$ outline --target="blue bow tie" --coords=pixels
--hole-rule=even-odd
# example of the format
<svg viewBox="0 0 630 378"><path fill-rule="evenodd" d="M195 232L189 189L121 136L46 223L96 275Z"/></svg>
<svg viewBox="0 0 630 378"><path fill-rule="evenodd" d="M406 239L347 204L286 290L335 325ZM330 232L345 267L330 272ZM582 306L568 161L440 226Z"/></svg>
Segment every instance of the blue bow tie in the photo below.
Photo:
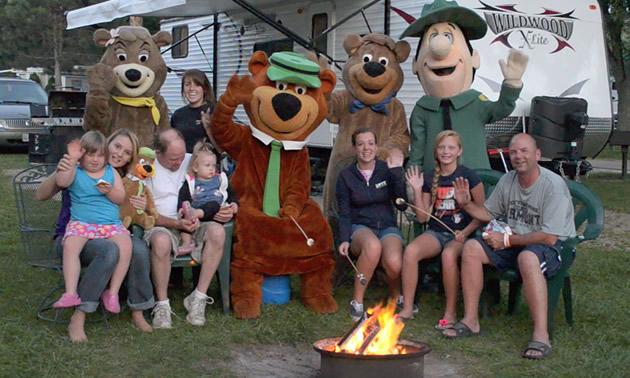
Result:
<svg viewBox="0 0 630 378"><path fill-rule="evenodd" d="M386 105L391 101L392 97L394 97L396 93L392 93L387 96L384 100L377 104L369 106L375 112L381 113L385 115L389 115L389 111ZM357 112L367 106L367 105L358 100L352 100L349 104L349 111L351 115Z"/></svg>

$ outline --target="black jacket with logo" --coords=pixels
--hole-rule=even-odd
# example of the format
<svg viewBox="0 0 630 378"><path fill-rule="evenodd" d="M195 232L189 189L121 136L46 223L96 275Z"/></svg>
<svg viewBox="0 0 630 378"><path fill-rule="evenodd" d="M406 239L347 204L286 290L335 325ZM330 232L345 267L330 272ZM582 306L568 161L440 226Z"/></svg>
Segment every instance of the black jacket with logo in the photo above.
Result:
<svg viewBox="0 0 630 378"><path fill-rule="evenodd" d="M383 229L389 227L397 227L396 217L392 206L397 198L407 199L402 167L389 169L386 163L380 160L376 160L374 171L368 183L359 170L355 162L340 172L336 187L336 195L339 211L339 242L350 241L352 224L360 224L375 229ZM405 209L407 205L395 205L401 210Z"/></svg>

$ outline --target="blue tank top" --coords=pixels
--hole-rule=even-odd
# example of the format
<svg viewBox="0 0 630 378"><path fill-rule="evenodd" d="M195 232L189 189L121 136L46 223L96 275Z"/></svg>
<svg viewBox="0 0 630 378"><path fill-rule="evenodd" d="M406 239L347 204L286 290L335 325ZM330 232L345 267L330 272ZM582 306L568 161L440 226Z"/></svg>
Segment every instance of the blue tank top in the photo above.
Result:
<svg viewBox="0 0 630 378"><path fill-rule="evenodd" d="M100 193L95 185L101 178L114 186L114 176L113 169L110 165L106 165L105 174L100 178L91 178L81 167L77 167L74 181L68 188L70 193L71 205L71 220L75 220L87 223L103 225L117 225L122 224L119 218L119 206L110 201L105 194Z"/></svg>

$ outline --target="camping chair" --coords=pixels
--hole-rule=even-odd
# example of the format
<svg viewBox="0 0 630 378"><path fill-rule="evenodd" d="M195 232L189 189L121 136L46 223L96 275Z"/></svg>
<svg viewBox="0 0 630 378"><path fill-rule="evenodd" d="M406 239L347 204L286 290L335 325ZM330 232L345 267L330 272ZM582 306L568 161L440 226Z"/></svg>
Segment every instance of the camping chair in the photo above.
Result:
<svg viewBox="0 0 630 378"><path fill-rule="evenodd" d="M49 269L56 272L58 276L58 283L43 299L36 310L36 315L40 319L57 323L67 323L67 320L60 320L63 309L56 310L53 318L48 314L48 310L53 310L52 305L64 287L61 261L56 252L53 238L55 226L61 207L61 192L57 193L53 198L47 201L37 201L35 194L39 186L55 169L55 165L46 164L32 166L17 173L13 179L13 183L18 219L18 223L27 264L35 267ZM105 320L109 328L105 313L101 306L102 316L87 321L92 322Z"/></svg>
<svg viewBox="0 0 630 378"><path fill-rule="evenodd" d="M228 315L230 311L230 295L229 291L230 279L230 269L232 242L233 226L234 224L232 220L224 224L225 236L224 248L222 258L217 268L218 279L222 301L223 314ZM196 261L192 259L191 255L183 255L178 257L172 262L171 267L194 267L199 265ZM132 225L131 230L133 235L141 239L142 241L144 231L139 225Z"/></svg>
<svg viewBox="0 0 630 378"><path fill-rule="evenodd" d="M577 244L587 240L592 240L598 237L603 228L604 220L604 209L599 197L587 187L580 183L569 180L565 180L571 194L575 212L574 220L577 233L575 237L567 239L564 243L561 251L562 265L557 274L547 279L548 297L548 331L551 338L555 322L555 316L561 291L563 295L566 322L573 326L572 298L570 278L568 270L574 260ZM522 282L516 271L511 271L500 273L491 268L486 268L484 274L484 295L485 299L480 307L482 316L488 314L489 300L491 296L494 303L498 303L499 297L499 280L505 280L510 281L508 305L508 313L512 314L518 306ZM480 170L479 174L486 190L487 197L494 188L502 175L496 171Z"/></svg>

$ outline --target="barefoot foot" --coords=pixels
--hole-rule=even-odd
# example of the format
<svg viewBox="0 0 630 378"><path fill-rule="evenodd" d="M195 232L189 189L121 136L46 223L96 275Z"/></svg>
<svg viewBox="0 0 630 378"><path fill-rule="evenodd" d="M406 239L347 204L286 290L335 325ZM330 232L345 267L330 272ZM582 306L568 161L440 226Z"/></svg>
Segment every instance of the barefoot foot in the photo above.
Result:
<svg viewBox="0 0 630 378"><path fill-rule="evenodd" d="M138 329L143 332L149 332L147 333L153 332L153 329L149 323L145 319L142 311L132 311L132 324Z"/></svg>
<svg viewBox="0 0 630 378"><path fill-rule="evenodd" d="M78 343L87 342L88 340L84 330L84 326L86 314L82 312L77 310L73 315L68 326L68 331L70 339L73 343Z"/></svg>

